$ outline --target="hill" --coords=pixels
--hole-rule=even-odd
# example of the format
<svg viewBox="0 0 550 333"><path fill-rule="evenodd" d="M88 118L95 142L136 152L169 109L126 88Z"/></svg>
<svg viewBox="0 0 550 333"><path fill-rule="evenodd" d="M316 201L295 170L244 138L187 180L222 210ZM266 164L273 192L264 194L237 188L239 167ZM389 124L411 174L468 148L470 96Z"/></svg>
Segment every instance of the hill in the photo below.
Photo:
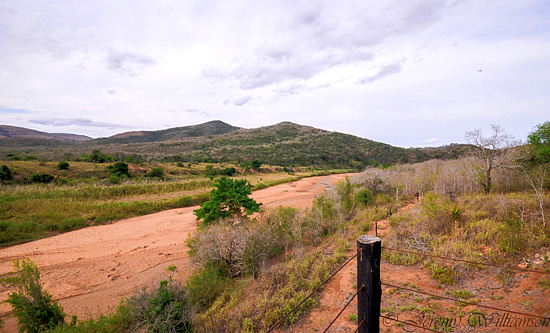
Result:
<svg viewBox="0 0 550 333"><path fill-rule="evenodd" d="M11 139L16 140L20 139L43 140L50 140L64 142L81 142L93 139L87 136L71 134L63 133L48 133L19 127L4 125L0 125L0 139Z"/></svg>
<svg viewBox="0 0 550 333"><path fill-rule="evenodd" d="M122 159L126 156L139 156L139 160L155 160L165 162L206 162L210 163L221 162L239 162L257 159L267 164L285 166L315 166L341 168L362 168L368 165L372 166L419 162L435 158L449 159L458 157L465 152L467 146L457 145L427 149L423 148L402 148L346 134L285 122L274 125L252 129L247 129L235 127L221 121L213 121L202 124L156 131L127 132L110 137L66 144L55 144L56 157L64 153L65 158L75 158L83 154L89 154L91 150L97 149ZM51 156L53 151L51 138L39 141L25 142L5 146L12 149L0 149L0 157L9 153L12 157L23 151L43 157Z"/></svg>
<svg viewBox="0 0 550 333"><path fill-rule="evenodd" d="M126 144L146 142L159 142L184 139L189 138L219 135L239 130L239 128L230 125L221 121L211 121L203 124L182 127L178 127L164 130L152 131L137 131L121 133L107 138L98 139L94 141L94 144Z"/></svg>

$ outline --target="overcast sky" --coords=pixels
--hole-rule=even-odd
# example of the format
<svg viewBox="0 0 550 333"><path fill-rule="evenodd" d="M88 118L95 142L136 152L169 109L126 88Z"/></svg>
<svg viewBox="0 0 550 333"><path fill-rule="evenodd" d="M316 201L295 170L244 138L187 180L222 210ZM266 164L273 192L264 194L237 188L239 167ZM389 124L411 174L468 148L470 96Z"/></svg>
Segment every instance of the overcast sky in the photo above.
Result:
<svg viewBox="0 0 550 333"><path fill-rule="evenodd" d="M416 0L353 1L243 0L128 1L108 0L49 1L0 0L0 124L24 127L47 132L82 134L93 137L104 137L131 130L156 130L220 120L239 127L254 128L286 121L354 135L398 146L436 146L465 141L464 132L480 127L489 135L489 124L496 124L523 141L534 126L550 119L550 2L546 0Z"/></svg>

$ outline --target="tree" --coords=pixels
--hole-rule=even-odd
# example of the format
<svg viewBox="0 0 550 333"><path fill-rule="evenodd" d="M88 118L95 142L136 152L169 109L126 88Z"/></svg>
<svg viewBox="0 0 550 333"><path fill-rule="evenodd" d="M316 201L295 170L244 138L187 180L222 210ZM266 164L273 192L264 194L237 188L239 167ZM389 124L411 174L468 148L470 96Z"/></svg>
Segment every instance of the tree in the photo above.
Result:
<svg viewBox="0 0 550 333"><path fill-rule="evenodd" d="M512 136L508 134L498 125L490 125L492 129L492 134L488 137L484 137L481 129L476 129L466 132L465 138L470 144L474 146L474 155L476 158L476 164L475 168L479 170L478 180L483 187L485 193L489 194L492 187L492 171L496 169L506 167L511 165L515 159L514 148L518 143Z"/></svg>
<svg viewBox="0 0 550 333"><path fill-rule="evenodd" d="M13 260L15 271L0 279L0 284L15 291L9 294L8 298L5 302L9 304L13 307L15 315L18 318L21 331L36 332L41 332L55 327L64 323L65 314L63 310L47 291L43 290L40 281L40 274L36 265L29 259L21 261Z"/></svg>
<svg viewBox="0 0 550 333"><path fill-rule="evenodd" d="M112 165L108 166L107 168L110 174L119 177L126 177L130 178L129 169L129 167L127 163L123 162L117 162Z"/></svg>
<svg viewBox="0 0 550 333"><path fill-rule="evenodd" d="M33 174L31 179L35 182L46 183L52 182L54 180L54 176L50 174L46 173L41 173L37 174Z"/></svg>
<svg viewBox="0 0 550 333"><path fill-rule="evenodd" d="M261 204L250 198L252 186L247 180L233 180L225 176L214 181L215 188L210 192L210 200L202 204L199 209L193 211L198 220L203 219L201 226L204 226L223 218L227 218L235 216L241 218L244 210L246 216L258 211Z"/></svg>
<svg viewBox="0 0 550 333"><path fill-rule="evenodd" d="M0 180L9 180L13 179L13 177L11 169L6 165L2 165L0 168Z"/></svg>
<svg viewBox="0 0 550 333"><path fill-rule="evenodd" d="M57 169L60 170L68 170L70 166L68 162L66 161L60 161L57 166Z"/></svg>
<svg viewBox="0 0 550 333"><path fill-rule="evenodd" d="M154 167L156 168L152 168L150 172L147 173L146 177L154 178L158 178L163 179L165 175L164 173L164 169L161 167Z"/></svg>
<svg viewBox="0 0 550 333"><path fill-rule="evenodd" d="M545 164L550 163L550 121L545 122L545 123L537 125L535 130L528 135L528 143L531 147L532 155L538 163Z"/></svg>
<svg viewBox="0 0 550 333"><path fill-rule="evenodd" d="M251 161L251 168L257 171L260 171L260 168L263 163L260 161L256 159L256 160Z"/></svg>
<svg viewBox="0 0 550 333"><path fill-rule="evenodd" d="M522 165L527 181L534 191L538 201L542 219L543 227L546 227L544 211L544 192L548 171L550 164L550 121L537 125L535 129L528 136L528 147L529 151L528 158L524 159Z"/></svg>

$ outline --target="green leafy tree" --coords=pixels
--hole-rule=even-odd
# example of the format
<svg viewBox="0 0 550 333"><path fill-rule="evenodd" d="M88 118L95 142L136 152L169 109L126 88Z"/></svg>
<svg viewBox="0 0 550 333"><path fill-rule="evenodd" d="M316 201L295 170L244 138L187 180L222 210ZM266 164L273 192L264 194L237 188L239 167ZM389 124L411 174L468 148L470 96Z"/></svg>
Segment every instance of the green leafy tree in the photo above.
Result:
<svg viewBox="0 0 550 333"><path fill-rule="evenodd" d="M523 170L528 182L534 191L538 201L541 214L543 227L547 226L544 213L544 192L548 185L548 176L550 165L550 121L545 122L545 123L537 125L535 129L528 136L529 152L528 157L523 162Z"/></svg>
<svg viewBox="0 0 550 333"><path fill-rule="evenodd" d="M210 200L202 204L199 209L193 211L198 220L203 219L201 225L204 226L217 221L223 218L227 218L235 216L241 218L243 214L243 209L246 216L258 211L261 204L249 197L252 187L248 181L244 180L233 180L224 176L214 182L215 188L210 191Z"/></svg>
<svg viewBox="0 0 550 333"><path fill-rule="evenodd" d="M373 203L375 198L374 194L368 189L360 189L355 196L355 200L362 205L366 207Z"/></svg>
<svg viewBox="0 0 550 333"><path fill-rule="evenodd" d="M164 173L164 169L161 167L155 167L149 172L148 172L146 176L152 178L158 178L163 179L165 175Z"/></svg>
<svg viewBox="0 0 550 333"><path fill-rule="evenodd" d="M127 163L123 162L117 162L112 165L108 166L107 168L110 174L119 177L126 177L130 178L129 169L129 167Z"/></svg>
<svg viewBox="0 0 550 333"><path fill-rule="evenodd" d="M529 134L528 138L528 142L531 147L532 155L536 162L544 164L550 163L550 121L545 122L545 123L537 125L533 132Z"/></svg>
<svg viewBox="0 0 550 333"><path fill-rule="evenodd" d="M2 165L0 168L0 180L9 180L13 179L13 177L11 169L6 165Z"/></svg>
<svg viewBox="0 0 550 333"><path fill-rule="evenodd" d="M15 270L0 279L0 284L15 291L9 294L8 298L5 302L9 304L13 307L15 316L19 319L20 331L35 332L39 332L54 328L64 323L65 314L63 310L47 291L43 290L40 281L40 274L38 268L29 258L23 261L13 260Z"/></svg>
<svg viewBox="0 0 550 333"><path fill-rule="evenodd" d="M256 160L251 161L251 168L257 171L259 171L261 166L263 163L260 161L256 159Z"/></svg>
<svg viewBox="0 0 550 333"><path fill-rule="evenodd" d="M236 173L236 169L233 167L228 167L230 168L225 168L220 171L220 174L226 176L231 177Z"/></svg>

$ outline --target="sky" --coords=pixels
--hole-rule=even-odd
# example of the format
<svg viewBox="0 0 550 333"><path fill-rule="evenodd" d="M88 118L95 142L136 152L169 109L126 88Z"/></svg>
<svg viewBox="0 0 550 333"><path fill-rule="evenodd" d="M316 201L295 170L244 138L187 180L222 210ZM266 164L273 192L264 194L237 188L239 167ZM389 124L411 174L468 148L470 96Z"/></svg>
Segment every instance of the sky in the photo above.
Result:
<svg viewBox="0 0 550 333"><path fill-rule="evenodd" d="M285 0L256 0L72 1L0 0L0 124L23 127L51 133L73 133L97 138L135 130L158 130L219 120L238 127L255 128L287 121L357 136L402 147L438 146L466 142L465 132L481 128L489 136L491 123L497 125L517 139L524 141L536 125L550 120L550 2L546 0L398 0L372 1L359 0L317 1Z"/></svg>

